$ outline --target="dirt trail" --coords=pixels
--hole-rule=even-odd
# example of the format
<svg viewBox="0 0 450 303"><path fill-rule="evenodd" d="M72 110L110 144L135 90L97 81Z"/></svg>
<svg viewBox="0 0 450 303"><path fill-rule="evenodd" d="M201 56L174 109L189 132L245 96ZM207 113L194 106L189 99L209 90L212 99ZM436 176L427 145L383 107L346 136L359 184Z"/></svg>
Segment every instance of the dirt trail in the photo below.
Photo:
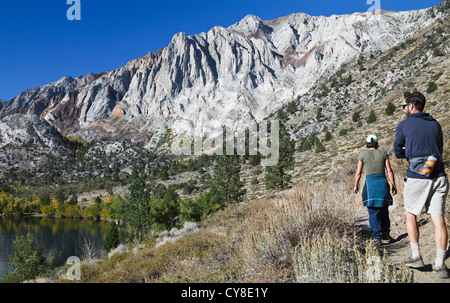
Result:
<svg viewBox="0 0 450 303"><path fill-rule="evenodd" d="M401 194L394 196L394 205L389 208L391 224L391 236L394 240L391 244L382 244L382 249L386 249L390 260L394 265L401 266L402 261L408 258L411 253L409 241L406 230L403 197ZM414 283L450 283L450 279L439 279L432 270L432 265L435 259L434 227L429 214L423 214L418 218L419 226L420 238L419 242L420 246L420 251L426 266L422 269L411 269L414 274ZM363 227L369 229L368 216L366 208L358 209L358 222ZM447 250L446 261L447 267L449 267L450 250ZM449 230L449 223L447 227Z"/></svg>

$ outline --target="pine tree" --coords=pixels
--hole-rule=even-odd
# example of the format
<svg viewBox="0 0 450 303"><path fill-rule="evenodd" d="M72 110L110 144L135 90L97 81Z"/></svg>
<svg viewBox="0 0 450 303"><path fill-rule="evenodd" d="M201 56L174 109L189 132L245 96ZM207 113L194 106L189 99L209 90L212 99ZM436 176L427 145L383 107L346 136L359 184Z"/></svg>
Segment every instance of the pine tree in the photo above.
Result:
<svg viewBox="0 0 450 303"><path fill-rule="evenodd" d="M227 205L233 202L241 202L244 194L245 194L245 190L243 190L244 183L240 180L241 162L237 155L219 155L216 159L216 164L214 170L214 176L212 188L210 190L214 200L219 204L223 206Z"/></svg>
<svg viewBox="0 0 450 303"><path fill-rule="evenodd" d="M307 151L313 148L315 145L316 140L318 140L317 136L315 132L312 132L308 137L300 139L299 151L302 152Z"/></svg>
<svg viewBox="0 0 450 303"><path fill-rule="evenodd" d="M258 151L256 155L250 155L249 158L250 156L249 160L249 164L252 166L256 166L261 164L261 153Z"/></svg>
<svg viewBox="0 0 450 303"><path fill-rule="evenodd" d="M120 215L120 219L124 222L124 226L120 227L123 233L123 237L130 241L137 240L142 241L151 228L153 222L150 210L150 202L151 194L150 185L147 185L141 178L137 178L129 188L130 193L128 199L124 200L122 212Z"/></svg>
<svg viewBox="0 0 450 303"><path fill-rule="evenodd" d="M295 141L290 139L289 135L284 124L280 122L279 147L279 159L277 164L273 166L267 166L266 169L267 174L265 175L266 188L271 189L277 187L284 189L291 179L291 175L287 174L286 172L294 167L295 162L294 158L295 146Z"/></svg>
<svg viewBox="0 0 450 303"><path fill-rule="evenodd" d="M180 199L178 195L175 191L172 186L169 185L162 199L157 198L151 199L151 211L152 217L157 226L161 227L168 230L175 226L179 218L180 212Z"/></svg>
<svg viewBox="0 0 450 303"><path fill-rule="evenodd" d="M302 138L299 146L299 151L302 152L309 150L313 147L312 146L308 139L306 138Z"/></svg>
<svg viewBox="0 0 450 303"><path fill-rule="evenodd" d="M39 198L41 202L41 205L46 206L46 205L50 205L51 201L51 200L50 196L46 193L42 195Z"/></svg>
<svg viewBox="0 0 450 303"><path fill-rule="evenodd" d="M165 167L161 172L161 180L164 181L169 180L168 170Z"/></svg>
<svg viewBox="0 0 450 303"><path fill-rule="evenodd" d="M291 114L293 114L298 110L297 105L295 100L294 100L290 102L289 102L287 106L287 112Z"/></svg>
<svg viewBox="0 0 450 303"><path fill-rule="evenodd" d="M283 111L282 109L278 109L277 114L277 119L284 120L286 119L286 115Z"/></svg>
<svg viewBox="0 0 450 303"><path fill-rule="evenodd" d="M67 198L67 196L63 188L59 188L56 193L55 195L55 199L57 199L59 203L64 203Z"/></svg>
<svg viewBox="0 0 450 303"><path fill-rule="evenodd" d="M315 143L315 153L320 153L325 151L325 147L323 145L320 141L321 140L316 140Z"/></svg>
<svg viewBox="0 0 450 303"><path fill-rule="evenodd" d="M393 115L393 113L394 113L396 109L395 105L391 102L389 102L387 106L385 111L386 115L391 116L389 115Z"/></svg>
<svg viewBox="0 0 450 303"><path fill-rule="evenodd" d="M318 107L316 111L316 120L320 121L324 116L322 113L322 108L320 107Z"/></svg>
<svg viewBox="0 0 450 303"><path fill-rule="evenodd" d="M331 135L330 131L327 130L325 134L325 136L324 140L326 141L330 141L332 139L332 135Z"/></svg>
<svg viewBox="0 0 450 303"><path fill-rule="evenodd" d="M360 116L360 112L355 112L352 116L352 120L353 122L357 122L359 121L361 117Z"/></svg>
<svg viewBox="0 0 450 303"><path fill-rule="evenodd" d="M116 248L120 243L119 239L119 235L118 228L116 224L112 224L109 228L105 236L104 242L103 245L104 250L108 252L109 251L112 249Z"/></svg>
<svg viewBox="0 0 450 303"><path fill-rule="evenodd" d="M361 62L359 65L359 70L360 72L364 70L365 70L364 66Z"/></svg>
<svg viewBox="0 0 450 303"><path fill-rule="evenodd" d="M120 172L119 165L116 161L113 167L113 172L112 179L115 181L119 181L120 178L119 175Z"/></svg>
<svg viewBox="0 0 450 303"><path fill-rule="evenodd" d="M432 81L431 80L428 84L427 88L426 93L428 93L428 94L436 90L438 87L436 83Z"/></svg>
<svg viewBox="0 0 450 303"><path fill-rule="evenodd" d="M76 194L73 194L70 200L69 201L69 205L77 205L78 201L78 198Z"/></svg>
<svg viewBox="0 0 450 303"><path fill-rule="evenodd" d="M374 111L375 110L371 110L371 111L368 117L366 122L369 124L375 122L377 119L377 117Z"/></svg>

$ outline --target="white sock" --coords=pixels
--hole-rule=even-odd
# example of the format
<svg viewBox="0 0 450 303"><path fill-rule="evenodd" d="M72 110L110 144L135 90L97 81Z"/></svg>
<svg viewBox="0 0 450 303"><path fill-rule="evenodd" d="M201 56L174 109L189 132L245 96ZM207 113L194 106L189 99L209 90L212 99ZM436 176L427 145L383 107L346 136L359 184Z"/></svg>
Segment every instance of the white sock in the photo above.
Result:
<svg viewBox="0 0 450 303"><path fill-rule="evenodd" d="M419 243L410 243L412 254L412 258L414 259L420 256L419 245Z"/></svg>
<svg viewBox="0 0 450 303"><path fill-rule="evenodd" d="M436 251L436 255L435 266L438 267L442 267L444 265L444 261L446 252L446 250L441 250L437 249Z"/></svg>

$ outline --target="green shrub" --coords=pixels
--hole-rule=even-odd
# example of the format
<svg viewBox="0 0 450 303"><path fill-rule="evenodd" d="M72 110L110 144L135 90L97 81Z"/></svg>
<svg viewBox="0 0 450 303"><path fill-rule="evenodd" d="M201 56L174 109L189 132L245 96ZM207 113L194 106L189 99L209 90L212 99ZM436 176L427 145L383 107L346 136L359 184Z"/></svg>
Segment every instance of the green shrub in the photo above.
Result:
<svg viewBox="0 0 450 303"><path fill-rule="evenodd" d="M396 110L396 109L395 105L391 102L389 102L385 110L386 115L389 115L387 116L393 115L393 114Z"/></svg>
<svg viewBox="0 0 450 303"><path fill-rule="evenodd" d="M315 153L320 153L325 151L325 147L323 145L320 141L321 140L316 140L315 145Z"/></svg>
<svg viewBox="0 0 450 303"><path fill-rule="evenodd" d="M366 121L368 124L373 123L377 120L377 117L374 111L375 110L371 110L371 111Z"/></svg>
<svg viewBox="0 0 450 303"><path fill-rule="evenodd" d="M48 262L43 254L43 248L38 246L32 233L28 232L27 234L18 235L16 239L13 243L15 250L14 256L10 257L11 264L15 269L14 271L5 275L3 282L8 283L17 283L41 277L53 267L56 259L53 253L51 253Z"/></svg>
<svg viewBox="0 0 450 303"><path fill-rule="evenodd" d="M355 112L352 116L352 120L353 122L357 122L359 121L361 117L360 116L360 112L358 111L359 112Z"/></svg>
<svg viewBox="0 0 450 303"><path fill-rule="evenodd" d="M56 214L56 207L54 205L50 204L51 205L47 205L41 206L41 211L43 215L48 216L52 216Z"/></svg>
<svg viewBox="0 0 450 303"><path fill-rule="evenodd" d="M345 136L348 132L348 130L346 129L341 129L339 132L339 136Z"/></svg>
<svg viewBox="0 0 450 303"><path fill-rule="evenodd" d="M426 92L429 93L430 93L436 90L438 87L436 83L432 81L431 80L428 84L428 86Z"/></svg>
<svg viewBox="0 0 450 303"><path fill-rule="evenodd" d="M83 216L90 218L94 218L95 219L100 218L101 210L101 208L99 204L95 203L91 205L84 208L82 212Z"/></svg>
<svg viewBox="0 0 450 303"><path fill-rule="evenodd" d="M65 216L66 209L68 205L64 203L58 203L58 204L55 211L55 215L58 216Z"/></svg>
<svg viewBox="0 0 450 303"><path fill-rule="evenodd" d="M190 222L188 221L198 222L205 216L215 212L223 207L219 204L215 203L213 197L212 199L212 194L208 193L202 193L197 197L193 199L185 199L181 202L180 211L180 215L183 222Z"/></svg>
<svg viewBox="0 0 450 303"><path fill-rule="evenodd" d="M77 195L75 194L74 193L68 203L71 205L77 205L78 199Z"/></svg>
<svg viewBox="0 0 450 303"><path fill-rule="evenodd" d="M65 217L74 218L78 218L82 215L81 214L79 207L76 205L69 205L65 208L64 215Z"/></svg>
<svg viewBox="0 0 450 303"><path fill-rule="evenodd" d="M163 169L161 173L161 177L160 175L161 180L165 181L169 179L168 171L167 169Z"/></svg>
<svg viewBox="0 0 450 303"><path fill-rule="evenodd" d="M302 137L301 142L299 146L299 151L302 152L309 150L312 148L312 144L310 143L308 139L304 138L303 139Z"/></svg>
<svg viewBox="0 0 450 303"><path fill-rule="evenodd" d="M332 137L331 133L327 130L327 133L326 131L324 141L329 141L333 138Z"/></svg>

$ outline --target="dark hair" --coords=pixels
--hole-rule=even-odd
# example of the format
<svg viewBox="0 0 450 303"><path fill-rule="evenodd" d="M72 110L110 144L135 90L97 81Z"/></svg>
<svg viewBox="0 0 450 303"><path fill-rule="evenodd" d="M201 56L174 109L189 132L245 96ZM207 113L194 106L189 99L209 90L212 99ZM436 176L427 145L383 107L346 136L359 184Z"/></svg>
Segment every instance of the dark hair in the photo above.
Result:
<svg viewBox="0 0 450 303"><path fill-rule="evenodd" d="M378 142L373 142L373 141L369 143L367 141L366 143L366 147L369 148L373 148L377 149L378 147Z"/></svg>
<svg viewBox="0 0 450 303"><path fill-rule="evenodd" d="M410 103L415 105L416 109L420 111L421 112L424 110L426 102L426 98L425 97L422 93L418 92L416 93L410 94L406 99L405 103Z"/></svg>

